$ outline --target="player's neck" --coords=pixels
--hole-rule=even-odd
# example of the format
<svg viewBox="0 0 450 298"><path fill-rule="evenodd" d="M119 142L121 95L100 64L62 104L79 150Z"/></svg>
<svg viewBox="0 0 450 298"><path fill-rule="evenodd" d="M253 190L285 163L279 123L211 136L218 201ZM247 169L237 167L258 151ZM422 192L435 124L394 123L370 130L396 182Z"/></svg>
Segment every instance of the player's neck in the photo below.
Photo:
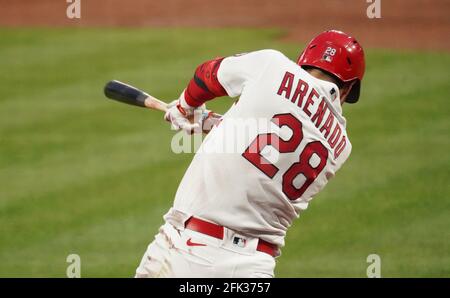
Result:
<svg viewBox="0 0 450 298"><path fill-rule="evenodd" d="M318 79L330 82L335 84L338 86L338 84L335 79L330 75L325 72L324 72L319 69L314 68L306 69L306 71L312 76ZM344 103L345 99L345 95L347 91L343 92L343 91L345 91L338 87L340 92L341 96L340 101L341 101L341 105Z"/></svg>
<svg viewBox="0 0 450 298"><path fill-rule="evenodd" d="M319 80L324 80L329 82L336 83L333 77L322 71L318 69L312 68L306 70L308 73L316 78L321 79Z"/></svg>

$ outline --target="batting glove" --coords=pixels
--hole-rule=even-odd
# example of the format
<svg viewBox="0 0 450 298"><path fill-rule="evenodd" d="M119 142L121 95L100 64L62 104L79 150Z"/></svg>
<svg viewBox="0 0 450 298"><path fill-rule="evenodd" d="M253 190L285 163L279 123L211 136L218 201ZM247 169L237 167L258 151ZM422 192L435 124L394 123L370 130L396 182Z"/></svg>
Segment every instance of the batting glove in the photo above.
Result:
<svg viewBox="0 0 450 298"><path fill-rule="evenodd" d="M184 98L184 90L183 92L178 100L172 102L168 105L168 109L165 115L164 119L172 124L172 129L177 130L182 130L190 134L194 133L198 133L202 131L202 125L204 118L204 114L206 110L205 104L199 107L192 107L187 104Z"/></svg>

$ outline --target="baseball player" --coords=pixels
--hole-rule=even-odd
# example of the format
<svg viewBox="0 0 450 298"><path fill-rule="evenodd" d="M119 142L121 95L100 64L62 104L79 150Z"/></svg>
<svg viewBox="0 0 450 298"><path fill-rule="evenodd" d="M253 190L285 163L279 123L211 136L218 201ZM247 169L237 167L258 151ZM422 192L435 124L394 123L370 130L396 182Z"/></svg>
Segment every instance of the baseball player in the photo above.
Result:
<svg viewBox="0 0 450 298"><path fill-rule="evenodd" d="M310 42L295 63L276 50L263 50L207 61L197 68L194 76L176 103L167 112L164 118L177 128L190 132L202 125L201 118L194 123L187 121L188 117L205 109L205 102L221 96L239 97L238 101L224 114L219 124L207 135L186 172L178 188L173 206L164 217L165 223L148 247L136 272L136 277L274 277L275 258L279 256L287 230L316 194L321 191L351 154L351 144L346 131L346 120L342 114L343 102L354 103L358 101L365 68L364 54L361 45L352 37L340 31L331 30L321 33ZM230 129L228 124L241 120L265 119L270 125L244 126L237 130ZM221 146L230 143L236 144L234 153L217 151ZM249 128L246 142L236 142L240 137L237 132Z"/></svg>

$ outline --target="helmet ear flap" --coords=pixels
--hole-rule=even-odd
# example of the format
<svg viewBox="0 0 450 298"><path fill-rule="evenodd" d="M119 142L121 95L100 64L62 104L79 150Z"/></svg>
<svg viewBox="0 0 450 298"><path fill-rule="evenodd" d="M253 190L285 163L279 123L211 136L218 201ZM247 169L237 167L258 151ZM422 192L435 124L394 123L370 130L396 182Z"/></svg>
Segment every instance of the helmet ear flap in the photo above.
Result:
<svg viewBox="0 0 450 298"><path fill-rule="evenodd" d="M348 95L347 96L345 100L345 102L350 103L355 103L359 100L361 84L360 80L356 80L352 86Z"/></svg>

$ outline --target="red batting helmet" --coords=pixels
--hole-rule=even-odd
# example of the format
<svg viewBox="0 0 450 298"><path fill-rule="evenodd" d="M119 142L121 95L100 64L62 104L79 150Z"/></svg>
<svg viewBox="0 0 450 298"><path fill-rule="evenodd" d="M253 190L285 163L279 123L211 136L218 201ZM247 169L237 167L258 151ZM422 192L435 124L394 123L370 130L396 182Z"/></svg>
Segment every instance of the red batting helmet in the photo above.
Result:
<svg viewBox="0 0 450 298"><path fill-rule="evenodd" d="M345 101L351 103L357 102L359 98L361 82L365 71L365 62L363 49L357 41L352 37L340 31L333 30L329 30L318 35L309 43L298 59L297 64L301 66L309 66L321 69L335 76L344 82L348 82L355 81Z"/></svg>

